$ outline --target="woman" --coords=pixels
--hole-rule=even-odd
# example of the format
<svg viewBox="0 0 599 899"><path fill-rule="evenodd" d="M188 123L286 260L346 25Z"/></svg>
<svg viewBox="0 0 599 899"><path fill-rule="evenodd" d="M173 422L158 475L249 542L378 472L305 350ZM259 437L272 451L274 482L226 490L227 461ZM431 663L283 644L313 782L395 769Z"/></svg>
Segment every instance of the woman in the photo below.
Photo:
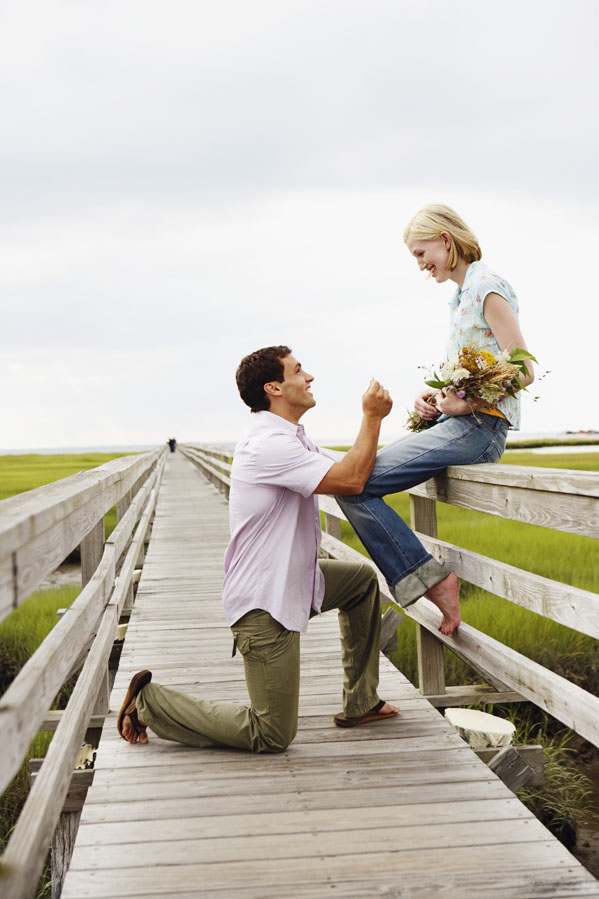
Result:
<svg viewBox="0 0 599 899"><path fill-rule="evenodd" d="M361 495L337 497L338 502L373 559L385 576L399 604L405 608L425 594L443 613L441 632L450 635L460 624L459 579L433 558L402 519L383 500L384 495L405 490L429 479L449 466L497 461L503 454L508 428L518 429L520 421L520 398L507 395L492 407L480 399L469 403L453 394L424 387L415 398L415 411L425 420L437 420L434 427L394 442L379 452L364 491ZM518 302L510 285L481 262L482 255L476 236L454 210L441 204L433 204L421 209L406 227L404 241L421 269L428 272L439 284L451 279L458 287L450 306L450 327L446 357L455 356L465 344L471 341L497 355L503 350L526 347L518 321ZM520 379L524 387L534 380L531 364L527 363L529 377ZM435 405L426 402L434 395Z"/></svg>

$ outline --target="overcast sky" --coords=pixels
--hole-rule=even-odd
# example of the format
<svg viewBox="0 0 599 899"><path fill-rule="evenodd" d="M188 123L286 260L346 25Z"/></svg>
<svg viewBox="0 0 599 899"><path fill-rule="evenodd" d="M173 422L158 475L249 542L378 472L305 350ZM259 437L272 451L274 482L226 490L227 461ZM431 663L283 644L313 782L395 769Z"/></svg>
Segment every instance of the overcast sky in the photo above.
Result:
<svg viewBox="0 0 599 899"><path fill-rule="evenodd" d="M237 395L233 374L240 357L262 345L287 343L315 378L316 407L303 421L317 440L351 440L360 422L360 396L372 375L388 386L396 402L382 434L386 441L401 435L406 411L427 367L442 360L452 286L424 279L402 242L403 226L420 207L433 199L454 205L478 235L486 262L511 283L520 298L522 327L530 349L551 374L523 400L523 432L599 428L595 381L597 351L598 141L597 105L599 4L587 0L386 0L101 0L23 0L0 6L0 172L2 195L0 214L0 449L161 443L171 435L190 441L236 440L250 416Z"/></svg>

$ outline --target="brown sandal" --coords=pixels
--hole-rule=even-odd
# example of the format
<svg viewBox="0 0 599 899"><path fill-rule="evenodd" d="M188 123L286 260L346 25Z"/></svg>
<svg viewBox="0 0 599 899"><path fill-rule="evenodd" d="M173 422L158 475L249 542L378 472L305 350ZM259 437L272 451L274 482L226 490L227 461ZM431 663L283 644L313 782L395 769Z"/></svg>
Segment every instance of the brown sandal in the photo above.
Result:
<svg viewBox="0 0 599 899"><path fill-rule="evenodd" d="M143 670L136 673L130 681L126 696L118 716L117 727L118 733L125 739L122 732L123 721L125 716L129 716L137 735L146 731L146 726L140 724L138 719L135 700L141 689L151 681L152 677L152 673L148 670Z"/></svg>
<svg viewBox="0 0 599 899"><path fill-rule="evenodd" d="M334 724L340 727L353 727L358 726L372 722L385 720L397 716L398 712L397 710L382 713L381 710L385 704L385 700L380 700L373 708L359 716L353 717L347 717L342 713L334 716Z"/></svg>

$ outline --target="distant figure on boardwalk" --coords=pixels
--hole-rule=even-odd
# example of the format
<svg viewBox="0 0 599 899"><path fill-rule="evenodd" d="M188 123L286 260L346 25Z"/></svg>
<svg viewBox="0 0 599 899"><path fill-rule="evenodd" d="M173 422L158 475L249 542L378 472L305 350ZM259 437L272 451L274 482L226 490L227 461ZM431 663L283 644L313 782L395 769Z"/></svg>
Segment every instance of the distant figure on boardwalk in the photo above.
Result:
<svg viewBox="0 0 599 899"><path fill-rule="evenodd" d="M174 438L169 438L167 441L171 453L174 453L176 449L176 439Z"/></svg>
<svg viewBox="0 0 599 899"><path fill-rule="evenodd" d="M520 428L520 397L507 393L495 404L479 399L468 402L456 393L425 386L416 397L415 411L426 422L435 422L435 426L397 441L381 449L363 493L353 496L341 496L338 501L371 556L385 576L400 606L408 606L425 594L444 614L439 630L450 635L460 624L459 581L455 574L434 559L407 525L383 499L385 495L406 490L438 474L448 466L497 461L503 454L508 428ZM527 348L518 323L518 301L510 285L485 265L476 236L454 210L441 204L433 204L417 212L405 230L404 241L422 271L428 271L437 283L453 280L457 289L450 306L450 330L446 355L457 359L469 343L497 357L504 351ZM520 380L524 388L534 380L532 365L527 361L529 376Z"/></svg>
<svg viewBox="0 0 599 899"><path fill-rule="evenodd" d="M311 616L338 608L344 673L343 711L333 717L336 725L348 728L394 717L399 710L378 698L381 607L377 576L369 564L317 559L321 532L317 494L352 494L361 492L375 459L381 421L391 410L392 402L387 390L373 380L362 398L363 420L355 445L345 454L320 448L306 436L299 419L316 403L311 391L312 379L285 345L258 350L242 360L236 374L240 396L253 412L249 431L236 447L231 474L230 507L231 540L225 558L223 601L226 619L233 632L233 652L242 654L251 707L196 699L151 682L151 672L142 670L132 678L118 720L118 732L131 743L148 743L147 725L162 738L200 747L230 746L255 752L279 752L285 750L297 733L300 672L299 642Z"/></svg>

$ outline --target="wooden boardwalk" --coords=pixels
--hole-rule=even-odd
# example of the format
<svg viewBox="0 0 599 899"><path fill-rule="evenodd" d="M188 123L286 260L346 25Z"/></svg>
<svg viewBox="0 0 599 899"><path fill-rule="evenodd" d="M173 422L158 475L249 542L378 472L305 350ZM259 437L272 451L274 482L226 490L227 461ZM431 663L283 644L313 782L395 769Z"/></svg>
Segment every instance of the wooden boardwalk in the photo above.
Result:
<svg viewBox="0 0 599 899"><path fill-rule="evenodd" d="M63 890L64 899L91 897L232 897L260 899L271 897L514 897L599 897L599 883L558 843L385 658L381 657L381 695L401 706L401 716L384 724L347 731L332 726L332 715L340 710L341 674L336 616L331 613L312 621L303 641L299 734L290 748L280 755L253 755L231 750L199 750L161 741L150 733L150 746L131 746L118 738L115 721L130 675L144 666L152 669L155 680L203 698L247 702L241 657L231 658L232 639L221 609L222 560L228 537L227 503L179 453L168 459L160 491L153 532L111 700L111 707L97 755L95 778L85 804L71 866Z"/></svg>

